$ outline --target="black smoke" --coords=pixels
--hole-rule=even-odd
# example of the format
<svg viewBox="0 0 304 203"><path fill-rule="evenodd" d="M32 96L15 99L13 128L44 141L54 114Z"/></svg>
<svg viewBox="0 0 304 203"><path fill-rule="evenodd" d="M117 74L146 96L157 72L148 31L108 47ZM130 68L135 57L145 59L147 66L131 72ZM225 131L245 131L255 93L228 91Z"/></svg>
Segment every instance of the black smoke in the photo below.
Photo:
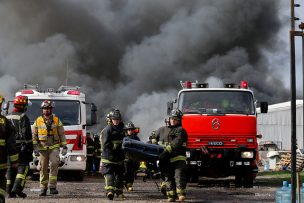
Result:
<svg viewBox="0 0 304 203"><path fill-rule="evenodd" d="M29 0L25 1L11 0L0 2L0 78L3 92L10 97L25 83L39 84L43 87L58 87L63 84L81 86L90 100L96 103L100 110L101 124L96 128L100 129L104 125L105 115L112 107L120 108L126 120L131 120L143 130L144 138L152 130L162 125L166 114L166 102L177 95L180 80L192 80L207 81L212 77L224 82L237 83L241 80L247 80L254 91L258 100L274 103L288 100L289 94L278 73L283 68L278 64L278 69L271 67L267 53L279 53L278 47L288 46L277 38L277 34L282 26L279 16L279 0L217 0L193 0L189 1L179 0L97 0L85 1L81 0L47 1Z"/></svg>

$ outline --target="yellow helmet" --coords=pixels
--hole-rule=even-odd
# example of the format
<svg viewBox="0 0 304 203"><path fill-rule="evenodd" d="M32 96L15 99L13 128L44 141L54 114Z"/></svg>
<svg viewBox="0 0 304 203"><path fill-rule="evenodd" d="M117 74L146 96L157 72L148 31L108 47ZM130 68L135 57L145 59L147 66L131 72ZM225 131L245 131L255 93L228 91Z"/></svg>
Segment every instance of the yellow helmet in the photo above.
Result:
<svg viewBox="0 0 304 203"><path fill-rule="evenodd" d="M0 94L0 104L2 104L5 100L3 96L3 95Z"/></svg>

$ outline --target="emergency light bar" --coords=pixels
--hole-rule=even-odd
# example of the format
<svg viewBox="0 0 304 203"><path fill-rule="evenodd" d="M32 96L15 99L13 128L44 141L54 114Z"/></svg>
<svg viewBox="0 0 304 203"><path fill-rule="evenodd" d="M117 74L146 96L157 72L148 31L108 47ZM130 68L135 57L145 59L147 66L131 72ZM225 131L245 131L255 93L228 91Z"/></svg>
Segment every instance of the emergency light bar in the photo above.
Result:
<svg viewBox="0 0 304 203"><path fill-rule="evenodd" d="M226 84L224 84L224 87L227 88L236 88L236 84L230 83Z"/></svg>
<svg viewBox="0 0 304 203"><path fill-rule="evenodd" d="M209 84L207 83L198 83L198 81L194 82L186 81L184 82L180 81L180 83L183 89L199 88L208 88L209 86Z"/></svg>

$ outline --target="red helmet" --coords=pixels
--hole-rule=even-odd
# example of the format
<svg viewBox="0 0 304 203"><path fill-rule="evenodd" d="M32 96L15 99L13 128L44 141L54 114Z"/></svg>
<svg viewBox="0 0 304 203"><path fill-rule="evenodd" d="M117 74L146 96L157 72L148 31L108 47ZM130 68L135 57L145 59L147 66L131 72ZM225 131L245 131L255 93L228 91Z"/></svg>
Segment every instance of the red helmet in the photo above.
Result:
<svg viewBox="0 0 304 203"><path fill-rule="evenodd" d="M52 109L54 107L54 103L52 101L48 100L44 100L41 104L41 108L44 109L48 109L46 108Z"/></svg>
<svg viewBox="0 0 304 203"><path fill-rule="evenodd" d="M13 103L15 107L16 105L20 106L27 106L28 104L28 98L27 96L19 95L20 96L16 96Z"/></svg>

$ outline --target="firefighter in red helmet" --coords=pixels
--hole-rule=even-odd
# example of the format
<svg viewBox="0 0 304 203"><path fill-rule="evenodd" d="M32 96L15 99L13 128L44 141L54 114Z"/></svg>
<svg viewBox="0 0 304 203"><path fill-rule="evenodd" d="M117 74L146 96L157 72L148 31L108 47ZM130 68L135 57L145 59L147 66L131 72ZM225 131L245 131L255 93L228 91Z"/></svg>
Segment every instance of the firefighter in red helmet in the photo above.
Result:
<svg viewBox="0 0 304 203"><path fill-rule="evenodd" d="M29 162L31 162L33 158L32 156L33 150L32 136L31 127L30 121L28 117L25 113L27 109L28 103L28 97L26 96L20 95L15 98L13 103L14 107L11 114L7 115L7 119L11 122L15 132L17 151L19 155L18 168L13 168L9 162L7 173L7 179L6 192L8 193L8 197L10 198L18 196L24 198L27 196L23 191L26 180L26 178L29 168Z"/></svg>
<svg viewBox="0 0 304 203"><path fill-rule="evenodd" d="M41 167L40 174L40 185L41 191L40 196L46 196L48 186L51 194L58 194L58 190L56 189L57 183L58 168L60 161L59 159L60 147L62 147L61 155L64 156L67 154L67 145L63 125L59 118L51 113L54 106L53 102L49 100L44 100L41 105L42 112L42 116L38 117L34 123L32 129L34 149L35 156L39 156L39 162ZM48 174L48 168L50 164L50 171Z"/></svg>

